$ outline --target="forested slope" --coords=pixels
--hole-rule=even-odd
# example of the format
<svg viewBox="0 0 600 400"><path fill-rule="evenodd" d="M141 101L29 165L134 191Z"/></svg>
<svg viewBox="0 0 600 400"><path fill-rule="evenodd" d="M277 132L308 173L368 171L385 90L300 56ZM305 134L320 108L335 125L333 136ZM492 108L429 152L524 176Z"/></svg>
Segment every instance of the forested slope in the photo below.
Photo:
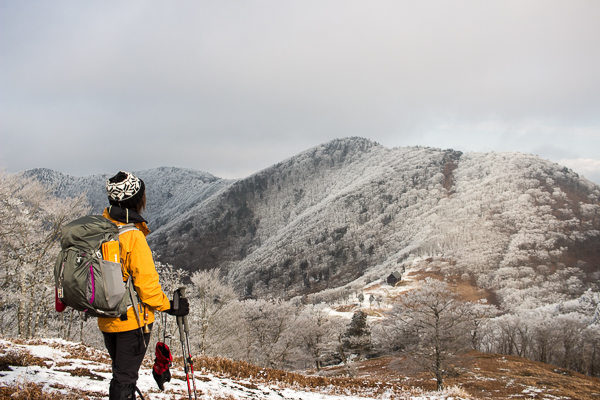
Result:
<svg viewBox="0 0 600 400"><path fill-rule="evenodd" d="M383 277L420 257L438 256L441 272L475 280L480 287L493 289L507 308L527 304L531 307L578 296L588 288L596 289L599 267L599 187L566 168L535 156L517 153L468 153L419 147L389 149L359 137L330 142L304 152L247 178L233 183L219 194L160 228L149 240L165 261L190 270L222 268L233 282L249 296L289 296L335 288L353 282L358 286Z"/></svg>
<svg viewBox="0 0 600 400"><path fill-rule="evenodd" d="M420 147L387 148L363 138L346 138L332 141L308 150L244 179L224 180L203 172L174 168L159 168L136 173L147 182L149 203L146 215L153 231L148 239L163 261L191 271L220 268L241 292L249 296L291 296L321 292L326 294L346 285L357 288L410 265L416 260L432 257L431 267L445 274L470 280L480 287L493 290L504 308L530 308L579 297L587 288L597 291L600 274L600 187L562 166L532 155L517 153L469 153ZM106 204L104 183L108 176L74 177L43 169L24 172L56 187L55 191L63 196L87 192L94 211L99 213Z"/></svg>

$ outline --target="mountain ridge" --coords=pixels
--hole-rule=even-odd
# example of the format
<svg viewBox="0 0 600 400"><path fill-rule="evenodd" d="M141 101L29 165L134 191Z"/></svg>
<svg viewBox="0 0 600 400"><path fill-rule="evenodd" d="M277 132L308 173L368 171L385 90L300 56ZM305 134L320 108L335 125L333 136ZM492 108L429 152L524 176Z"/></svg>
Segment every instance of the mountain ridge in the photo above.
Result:
<svg viewBox="0 0 600 400"><path fill-rule="evenodd" d="M234 184L221 197L212 200L215 206L180 218L179 225L187 228L179 232L169 228L169 239L165 241L161 230L150 240L167 261L191 270L203 268L202 264L223 269L231 281L251 295L289 296L312 293L356 282L357 288L405 266L414 258L444 255L448 261L439 267L449 274L474 276L479 286L499 291L502 298L510 300L514 275L553 276L534 297L532 307L542 302L570 296L594 285L598 268L597 234L599 220L592 216L586 227L583 214L598 214L598 187L558 164L520 153L467 153L419 147L390 149L353 139L328 142ZM559 281L575 282L571 288L560 287ZM570 248L588 254L579 258ZM526 285L516 293L532 289ZM575 213L581 217L574 222Z"/></svg>
<svg viewBox="0 0 600 400"><path fill-rule="evenodd" d="M267 297L271 296L286 297L332 292L345 287L358 288L426 258L433 258L427 267L437 269L445 275L474 280L480 288L495 291L504 308L527 307L574 298L587 289L597 290L600 271L600 187L567 168L535 156L519 153L468 153L424 147L387 148L364 138L346 138L334 140L307 150L243 179L225 180L195 171L176 169L148 170L149 215L155 230L147 239L162 261L191 271L219 268L235 286L249 296ZM103 188L102 180L94 175L95 184Z"/></svg>
<svg viewBox="0 0 600 400"><path fill-rule="evenodd" d="M230 184L231 180L219 178L206 172L183 168L169 167L159 167L150 170L134 171L132 172L144 180L147 190L148 203L144 216L149 222L151 229L162 225L193 204L203 201L221 188ZM106 180L119 171L115 171L110 174L97 174L85 177L78 177L43 168L38 168L22 172L23 176L37 179L52 189L52 193L60 197L74 197L82 193L86 194L91 207L91 212L95 214L101 214L104 208L109 206L105 189Z"/></svg>

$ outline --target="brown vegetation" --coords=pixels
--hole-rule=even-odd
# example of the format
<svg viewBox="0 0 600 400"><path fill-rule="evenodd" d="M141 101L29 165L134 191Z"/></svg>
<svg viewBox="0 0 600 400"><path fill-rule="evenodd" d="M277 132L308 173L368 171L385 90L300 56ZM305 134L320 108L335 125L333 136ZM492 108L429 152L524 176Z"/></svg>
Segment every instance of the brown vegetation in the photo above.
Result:
<svg viewBox="0 0 600 400"><path fill-rule="evenodd" d="M309 390L326 392L330 394L359 395L369 394L369 397L376 395L381 395L387 391L398 392L406 392L410 389L401 383L384 382L368 378L330 377L308 375L267 368L263 368L241 361L234 361L229 359L216 357L201 357L194 360L198 371L210 372L219 376L235 379L250 379L254 382L276 384Z"/></svg>
<svg viewBox="0 0 600 400"><path fill-rule="evenodd" d="M105 378L92 372L91 370L87 368L79 367L80 368L70 369L58 369L55 371L59 371L68 373L73 376L78 376L89 377L90 379L97 380L105 380Z"/></svg>
<svg viewBox="0 0 600 400"><path fill-rule="evenodd" d="M254 391L260 383L331 394L377 397L390 391L402 396L412 392L435 390L436 384L427 373L416 373L408 361L399 357L383 357L345 366L324 368L319 376L315 375L316 371L308 371L304 374L259 367L245 362L216 357L199 357L194 359L196 378L204 382L211 379L202 374L211 373L218 377L234 379L236 383ZM472 351L465 355L459 365L455 365L454 373L445 380L446 387L458 387L474 399L554 398L586 400L600 398L600 380L548 364L528 360L520 357L483 353ZM11 385L0 387L0 399L68 400L101 398L103 394L90 391L82 391L53 384L54 389L68 389L69 395L43 392L41 386L31 382L16 382ZM0 362L6 371L9 366L23 366L34 365L48 368L51 360L35 357L24 351L12 351L0 357ZM65 371L76 375L93 377L94 373L85 367ZM95 350L83 352L88 357L96 358Z"/></svg>
<svg viewBox="0 0 600 400"><path fill-rule="evenodd" d="M452 291L458 294L460 300L475 302L484 299L489 303L487 304L498 305L498 301L494 292L488 289L482 289L477 286L475 281L473 278L466 280L463 279L459 276L445 276L438 270L429 270L427 271L421 270L410 271L407 276L416 281L423 281L427 278L430 278L440 280L446 280L450 285Z"/></svg>
<svg viewBox="0 0 600 400"><path fill-rule="evenodd" d="M18 382L7 386L0 386L0 399L13 400L88 400L99 399L105 397L105 394L71 388L56 384L52 386L55 389L68 389L69 393L65 394L57 392L51 392L43 391L43 385L39 385L32 382Z"/></svg>
<svg viewBox="0 0 600 400"><path fill-rule="evenodd" d="M341 312L352 312L359 307L356 306L358 305L353 304L350 304L346 305L341 305L334 308L334 311Z"/></svg>
<svg viewBox="0 0 600 400"><path fill-rule="evenodd" d="M20 352L10 351L0 356L0 371L8 371L10 366L30 366L34 365L42 367L46 367L49 365L45 363L47 362L51 363L53 360L39 358L32 355L26 352Z"/></svg>
<svg viewBox="0 0 600 400"><path fill-rule="evenodd" d="M590 377L571 371L558 368L552 365L528 360L522 357L480 353L473 351L465 355L461 368L457 368L454 374L445 380L446 387L458 386L475 399L492 399L496 400L520 398L553 398L587 400L600 398L600 379ZM389 382L401 382L405 385L426 390L435 390L436 384L429 374L414 372L405 359L394 357L383 357L364 361L355 370L358 377L362 376ZM341 367L324 369L324 373L345 375L345 370Z"/></svg>

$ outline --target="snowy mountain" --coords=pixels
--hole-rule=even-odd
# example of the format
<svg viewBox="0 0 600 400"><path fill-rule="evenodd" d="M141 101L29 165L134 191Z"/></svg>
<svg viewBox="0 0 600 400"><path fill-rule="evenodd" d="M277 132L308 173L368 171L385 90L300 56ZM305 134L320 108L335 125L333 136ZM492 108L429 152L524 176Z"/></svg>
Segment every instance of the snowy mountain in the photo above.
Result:
<svg viewBox="0 0 600 400"><path fill-rule="evenodd" d="M363 138L346 138L323 144L241 180L225 181L200 172L164 168L138 172L148 184L149 203L148 216L155 229L148 240L164 262L192 271L219 267L238 288L253 296L290 296L320 292L327 293L343 287L359 288L418 262L444 275L473 282L475 286L495 292L500 305L507 309L532 308L578 297L589 288L597 292L600 273L600 187L562 166L532 155L516 153L470 153L421 147L387 148ZM70 194L87 187L95 207L101 202L104 176L82 178L66 177L44 169L27 173L42 176Z"/></svg>
<svg viewBox="0 0 600 400"><path fill-rule="evenodd" d="M144 181L147 189L148 206L144 215L149 222L151 229L155 229L184 212L193 206L200 204L222 188L230 185L231 181L218 178L208 173L186 169L167 167L162 167L143 171L132 171ZM52 188L54 193L61 197L73 197L85 192L92 208L91 212L100 215L108 203L105 187L106 180L119 171L115 170L109 174L94 175L87 177L78 177L64 174L48 169L34 169L23 172L23 176L32 177L39 180Z"/></svg>
<svg viewBox="0 0 600 400"><path fill-rule="evenodd" d="M600 264L600 188L565 167L531 155L515 153L461 153L456 151L417 147L389 149L364 139L350 138L331 142L311 149L231 185L217 195L158 229L149 240L166 262L191 270L219 267L228 272L229 278L249 295L289 296L316 292L349 284L360 287L402 269L416 259L435 257L434 264L442 273L474 280L479 287L492 289L506 308L527 305L533 307L578 296L589 287L596 291Z"/></svg>

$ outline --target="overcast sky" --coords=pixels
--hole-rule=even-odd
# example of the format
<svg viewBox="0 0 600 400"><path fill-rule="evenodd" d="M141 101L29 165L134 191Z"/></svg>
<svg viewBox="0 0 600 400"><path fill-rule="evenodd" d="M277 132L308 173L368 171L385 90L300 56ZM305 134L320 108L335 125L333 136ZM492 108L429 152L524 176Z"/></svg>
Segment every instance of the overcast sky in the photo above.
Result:
<svg viewBox="0 0 600 400"><path fill-rule="evenodd" d="M77 176L167 166L193 168L227 178L241 178L331 139L359 135L389 147L419 145L470 151L516 151L535 154L570 167L600 184L600 1L490 1L404 1L400 0L238 1L127 1L60 1L0 0L0 166L11 172L42 166Z"/></svg>

